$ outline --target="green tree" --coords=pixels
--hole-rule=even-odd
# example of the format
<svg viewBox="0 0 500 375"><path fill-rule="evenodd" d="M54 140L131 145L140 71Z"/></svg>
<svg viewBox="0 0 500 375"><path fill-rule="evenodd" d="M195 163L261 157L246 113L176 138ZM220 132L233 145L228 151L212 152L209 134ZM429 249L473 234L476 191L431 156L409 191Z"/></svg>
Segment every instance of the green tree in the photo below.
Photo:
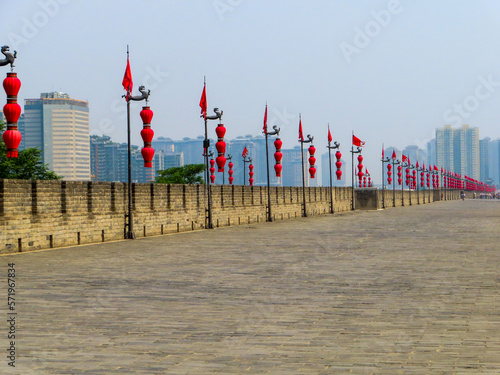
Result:
<svg viewBox="0 0 500 375"><path fill-rule="evenodd" d="M182 184L204 184L203 178L200 174L205 170L205 164L188 164L181 167L175 167L163 170L156 171L160 175L155 178L155 183Z"/></svg>
<svg viewBox="0 0 500 375"><path fill-rule="evenodd" d="M0 143L0 179L21 179L44 180L56 180L62 178L54 172L48 169L48 165L42 163L42 151L36 148L28 148L19 152L17 158L7 158L7 148L3 140ZM5 122L0 121L0 133L3 133L5 126Z"/></svg>

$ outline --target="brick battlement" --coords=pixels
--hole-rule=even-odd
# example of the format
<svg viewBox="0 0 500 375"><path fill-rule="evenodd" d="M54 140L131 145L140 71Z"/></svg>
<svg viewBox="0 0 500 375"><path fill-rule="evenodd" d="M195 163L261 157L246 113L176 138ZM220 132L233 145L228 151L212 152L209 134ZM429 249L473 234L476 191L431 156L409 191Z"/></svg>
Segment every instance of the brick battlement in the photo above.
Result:
<svg viewBox="0 0 500 375"><path fill-rule="evenodd" d="M127 208L127 184L105 182L37 181L13 180L0 180L0 253L9 253L124 239ZM205 214L206 198L205 187L200 185L133 184L132 193L135 237L141 237L201 229L205 228ZM212 186L213 207L212 220L215 227L262 222L266 221L267 187L255 187L236 185ZM276 221L301 217L302 187L271 187L270 191L273 217ZM309 216L330 213L329 187L306 187L307 212ZM362 209L374 209L382 207L381 192L375 189L356 190L356 207ZM351 210L351 189L347 187L335 187L333 191L335 213ZM440 200L439 191L427 193L428 202ZM392 207L392 191L386 191L385 207ZM401 192L397 191L396 206L401 206ZM414 191L412 205L417 203ZM409 205L407 190L404 198ZM423 204L421 191L419 203Z"/></svg>

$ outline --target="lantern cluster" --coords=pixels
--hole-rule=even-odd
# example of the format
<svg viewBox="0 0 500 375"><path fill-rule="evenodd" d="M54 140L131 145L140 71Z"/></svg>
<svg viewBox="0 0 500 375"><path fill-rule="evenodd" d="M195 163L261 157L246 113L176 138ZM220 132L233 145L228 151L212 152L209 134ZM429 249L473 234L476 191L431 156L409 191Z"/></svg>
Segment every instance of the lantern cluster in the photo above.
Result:
<svg viewBox="0 0 500 375"><path fill-rule="evenodd" d="M276 175L276 177L281 177L282 167L281 161L283 155L281 151L282 143L282 141L278 137L274 142L275 147L276 151L275 150L274 156L276 163L274 167Z"/></svg>
<svg viewBox="0 0 500 375"><path fill-rule="evenodd" d="M417 173L416 169L414 169L412 175L413 173L412 180L412 189L416 189L417 188L416 184L417 186Z"/></svg>
<svg viewBox="0 0 500 375"><path fill-rule="evenodd" d="M371 177L372 176L368 175L368 187L371 188L372 186L372 182Z"/></svg>
<svg viewBox="0 0 500 375"><path fill-rule="evenodd" d="M213 185L215 182L215 161L212 157L212 159L210 159L210 180Z"/></svg>
<svg viewBox="0 0 500 375"><path fill-rule="evenodd" d="M387 169L387 177L388 175L387 180L389 185L393 184L392 183L392 165L389 163L388 162Z"/></svg>
<svg viewBox="0 0 500 375"><path fill-rule="evenodd" d="M427 171L426 177L427 183L427 185L426 183L428 190L430 187L430 165L429 168Z"/></svg>
<svg viewBox="0 0 500 375"><path fill-rule="evenodd" d="M21 114L21 108L17 102L17 97L21 86L21 82L17 77L17 73L9 72L3 82L3 86L7 96L7 104L2 108L7 122L7 129L3 134L3 139L7 148L7 158L18 158L18 148L22 138L21 134L18 130L18 121Z"/></svg>
<svg viewBox="0 0 500 375"><path fill-rule="evenodd" d="M311 178L315 178L316 170L315 165L316 159L314 156L314 155L316 151L315 147L312 145L311 145L308 150L310 155L309 160L310 166L309 170L310 176Z"/></svg>
<svg viewBox="0 0 500 375"><path fill-rule="evenodd" d="M152 162L155 152L151 145L152 140L155 132L151 128L151 121L153 117L153 112L149 106L144 106L140 113L141 118L143 122L143 128L141 131L141 136L144 142L144 146L141 151L142 156L144 160L144 167L148 168L152 168Z"/></svg>
<svg viewBox="0 0 500 375"><path fill-rule="evenodd" d="M411 179L410 174L410 170L408 167L406 170L406 186L409 187L410 187L410 181Z"/></svg>
<svg viewBox="0 0 500 375"><path fill-rule="evenodd" d="M229 176L228 181L229 179L229 184L232 185L234 179L233 174L233 167L234 165L231 160L228 164L228 168L229 168L228 172Z"/></svg>
<svg viewBox="0 0 500 375"><path fill-rule="evenodd" d="M357 173L359 180L359 186L361 189L362 185L363 171L362 171L364 166L363 166L362 162L363 160L363 156L361 155L359 155L357 159L358 159L358 173Z"/></svg>
<svg viewBox="0 0 500 375"><path fill-rule="evenodd" d="M398 170L398 185L402 185L402 166L400 165L399 164L397 168Z"/></svg>
<svg viewBox="0 0 500 375"><path fill-rule="evenodd" d="M226 161L225 152L226 148L226 144L224 141L224 136L226 132L226 129L223 124L219 124L216 128L216 135L217 133L218 140L215 145L217 150L218 154L216 161L218 168L218 172L224 172L224 168Z"/></svg>
<svg viewBox="0 0 500 375"><path fill-rule="evenodd" d="M249 164L249 182L250 186L253 186L254 178L253 179L254 174L253 170L254 168L255 167L251 164Z"/></svg>
<svg viewBox="0 0 500 375"><path fill-rule="evenodd" d="M342 155L340 151L337 151L335 155L335 156L337 160L335 164L337 169L336 173L337 179L337 180L341 180L342 173L341 168L342 165L341 158Z"/></svg>

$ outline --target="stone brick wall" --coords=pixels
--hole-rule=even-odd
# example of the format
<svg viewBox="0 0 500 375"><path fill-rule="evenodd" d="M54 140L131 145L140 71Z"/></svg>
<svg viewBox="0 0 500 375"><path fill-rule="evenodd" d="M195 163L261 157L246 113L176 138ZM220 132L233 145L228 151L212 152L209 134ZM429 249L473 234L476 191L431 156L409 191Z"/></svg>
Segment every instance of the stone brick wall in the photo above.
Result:
<svg viewBox="0 0 500 375"><path fill-rule="evenodd" d="M123 239L126 232L125 228L128 196L127 185L122 183L98 182L0 180L0 254ZM141 237L201 229L205 228L206 189L202 185L132 184L132 197L135 235ZM261 222L266 221L267 188L231 185L221 186L212 186L212 221L215 227ZM301 216L303 193L300 187L270 187L272 213L274 220L286 220ZM307 188L305 192L308 216L323 214L330 212L330 200L329 189L325 187ZM334 212L350 210L351 195L350 188L333 188Z"/></svg>

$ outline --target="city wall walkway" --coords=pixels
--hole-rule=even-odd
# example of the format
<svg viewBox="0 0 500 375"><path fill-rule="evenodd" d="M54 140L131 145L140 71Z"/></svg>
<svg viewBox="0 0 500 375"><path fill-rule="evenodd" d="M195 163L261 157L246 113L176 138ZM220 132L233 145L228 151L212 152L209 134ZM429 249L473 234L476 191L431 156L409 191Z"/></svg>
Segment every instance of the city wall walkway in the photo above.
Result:
<svg viewBox="0 0 500 375"><path fill-rule="evenodd" d="M16 368L9 368L4 349L0 361L0 373L9 374L313 374L500 374L500 235L500 201L466 200L374 211L359 211L269 223L245 225L125 241L0 256L2 274L6 276L9 263L16 263ZM5 322L0 344L6 350L8 327ZM7 318L5 302L0 313ZM7 287L4 283L4 297L7 301Z"/></svg>

